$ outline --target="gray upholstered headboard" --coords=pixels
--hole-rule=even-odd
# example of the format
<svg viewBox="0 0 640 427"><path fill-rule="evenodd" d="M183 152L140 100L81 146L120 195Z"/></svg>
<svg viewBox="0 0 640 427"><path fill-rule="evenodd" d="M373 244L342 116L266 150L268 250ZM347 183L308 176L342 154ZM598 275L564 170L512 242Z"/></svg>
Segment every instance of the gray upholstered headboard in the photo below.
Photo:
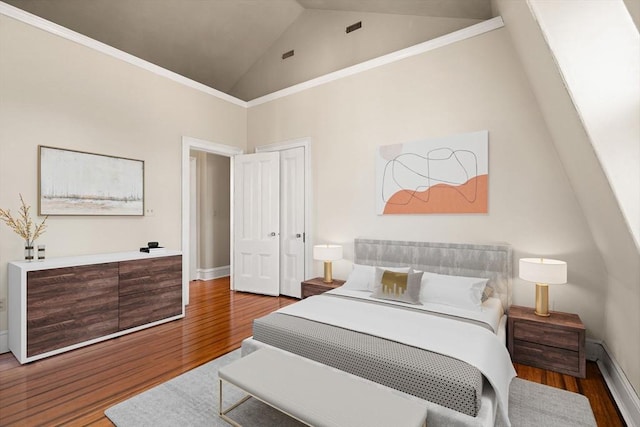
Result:
<svg viewBox="0 0 640 427"><path fill-rule="evenodd" d="M511 303L511 289L513 270L513 255L510 245L490 245L401 241L362 239L354 239L355 263L365 265L388 266L410 266L416 269L442 274L475 277L481 277L490 279L487 286L494 288L494 296L500 298L506 311Z"/></svg>

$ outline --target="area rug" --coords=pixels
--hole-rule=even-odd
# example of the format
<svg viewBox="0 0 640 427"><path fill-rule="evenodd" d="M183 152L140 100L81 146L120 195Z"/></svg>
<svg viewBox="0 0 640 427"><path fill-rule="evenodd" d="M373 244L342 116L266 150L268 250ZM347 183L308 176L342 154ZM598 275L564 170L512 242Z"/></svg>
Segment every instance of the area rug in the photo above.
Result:
<svg viewBox="0 0 640 427"><path fill-rule="evenodd" d="M187 427L206 426L228 426L228 424L218 417L218 368L232 362L240 357L240 350L236 350L158 386L111 407L105 411L105 415L118 427L173 426ZM509 416L514 427L546 426L579 427L597 426L588 399L582 395L515 378L511 384L509 400ZM249 400L227 414L243 426L280 427L297 427L303 424L254 399ZM223 406L227 407L236 402L244 396L243 392L225 383Z"/></svg>

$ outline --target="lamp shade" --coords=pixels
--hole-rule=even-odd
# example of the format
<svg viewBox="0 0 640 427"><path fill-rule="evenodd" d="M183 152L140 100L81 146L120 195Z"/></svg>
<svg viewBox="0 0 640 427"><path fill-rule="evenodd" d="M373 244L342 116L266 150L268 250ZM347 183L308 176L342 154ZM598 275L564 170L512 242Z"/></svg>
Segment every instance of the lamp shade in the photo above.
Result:
<svg viewBox="0 0 640 427"><path fill-rule="evenodd" d="M564 284L567 280L567 263L563 261L543 258L523 258L519 260L519 277L524 280L537 283L552 284Z"/></svg>
<svg viewBox="0 0 640 427"><path fill-rule="evenodd" d="M324 261L333 261L341 259L343 254L343 249L341 245L315 245L313 248L313 255L314 259Z"/></svg>

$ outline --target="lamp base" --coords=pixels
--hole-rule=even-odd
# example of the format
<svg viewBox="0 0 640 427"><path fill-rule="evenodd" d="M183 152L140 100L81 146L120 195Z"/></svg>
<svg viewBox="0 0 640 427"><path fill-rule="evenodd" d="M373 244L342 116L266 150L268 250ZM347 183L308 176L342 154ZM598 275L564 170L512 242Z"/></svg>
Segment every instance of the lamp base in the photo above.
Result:
<svg viewBox="0 0 640 427"><path fill-rule="evenodd" d="M324 275L323 282L326 283L333 283L332 272L332 262L330 261L325 261L324 264Z"/></svg>
<svg viewBox="0 0 640 427"><path fill-rule="evenodd" d="M550 315L548 307L548 284L536 283L536 302L534 314L543 317L549 317Z"/></svg>

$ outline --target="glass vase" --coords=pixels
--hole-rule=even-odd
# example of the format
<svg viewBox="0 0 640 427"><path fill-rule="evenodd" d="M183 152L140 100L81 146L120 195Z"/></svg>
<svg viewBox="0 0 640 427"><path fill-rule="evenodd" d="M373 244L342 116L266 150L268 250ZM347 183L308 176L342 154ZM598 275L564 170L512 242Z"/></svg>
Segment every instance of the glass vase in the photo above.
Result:
<svg viewBox="0 0 640 427"><path fill-rule="evenodd" d="M25 246L24 253L25 261L31 262L34 258L34 245L33 241L27 240L25 242Z"/></svg>

